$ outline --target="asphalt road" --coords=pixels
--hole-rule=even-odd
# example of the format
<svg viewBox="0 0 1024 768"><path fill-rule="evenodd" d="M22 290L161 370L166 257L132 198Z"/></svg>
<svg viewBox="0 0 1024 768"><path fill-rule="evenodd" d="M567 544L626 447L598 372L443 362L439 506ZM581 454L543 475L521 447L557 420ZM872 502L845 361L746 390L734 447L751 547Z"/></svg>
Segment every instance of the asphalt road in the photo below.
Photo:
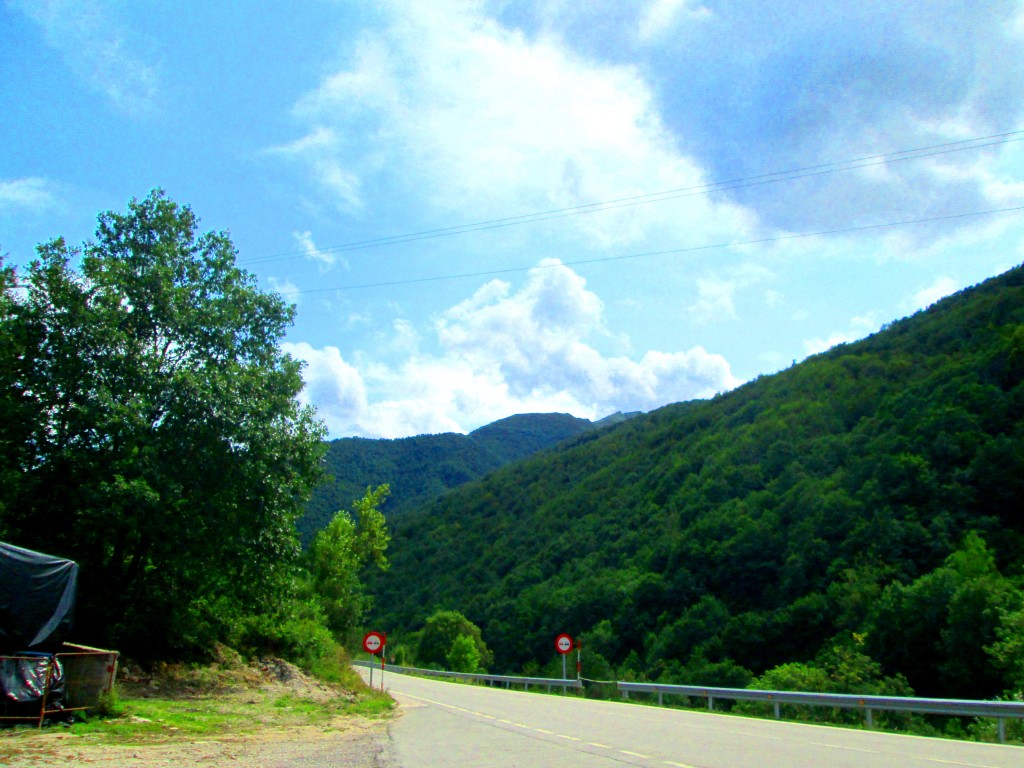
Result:
<svg viewBox="0 0 1024 768"><path fill-rule="evenodd" d="M401 706L399 717L389 726L389 743L378 761L389 768L450 768L457 765L478 768L608 768L625 765L664 768L755 768L760 767L823 768L1024 768L1024 748L963 742L744 718L706 712L672 710L633 704L584 700L569 696L536 694L429 680L388 673L384 684ZM380 670L375 671L374 684L380 685Z"/></svg>

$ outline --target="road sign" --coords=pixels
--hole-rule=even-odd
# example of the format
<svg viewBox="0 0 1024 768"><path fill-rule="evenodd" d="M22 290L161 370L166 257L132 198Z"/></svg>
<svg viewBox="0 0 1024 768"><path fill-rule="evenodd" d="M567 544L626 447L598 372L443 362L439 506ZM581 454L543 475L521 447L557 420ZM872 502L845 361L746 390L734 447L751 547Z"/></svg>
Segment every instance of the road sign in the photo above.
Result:
<svg viewBox="0 0 1024 768"><path fill-rule="evenodd" d="M555 640L555 647L557 652L564 655L570 653L573 647L573 638L569 635L564 633L557 636Z"/></svg>
<svg viewBox="0 0 1024 768"><path fill-rule="evenodd" d="M371 654L377 654L386 643L386 634L377 632L369 632L364 636L363 643L363 647L365 651Z"/></svg>

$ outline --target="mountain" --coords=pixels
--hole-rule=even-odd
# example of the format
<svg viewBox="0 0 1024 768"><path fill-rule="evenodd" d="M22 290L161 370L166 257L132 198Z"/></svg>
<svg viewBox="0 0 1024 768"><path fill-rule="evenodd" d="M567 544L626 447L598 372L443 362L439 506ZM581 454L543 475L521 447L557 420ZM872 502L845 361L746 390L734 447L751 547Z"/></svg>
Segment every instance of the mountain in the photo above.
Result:
<svg viewBox="0 0 1024 768"><path fill-rule="evenodd" d="M552 638L563 631L583 639L584 664L607 675L704 684L743 684L788 664L816 664L838 675L856 666L878 679L904 680L919 694L981 699L1024 687L1024 267L956 294L857 343L841 346L710 400L671 405L604 431L586 431L555 448L498 469L394 520L390 572L370 579L377 600L373 624L399 636L417 630L435 609L459 610L481 627L499 670L537 669L550 662Z"/></svg>
<svg viewBox="0 0 1024 768"><path fill-rule="evenodd" d="M482 427L466 435L452 433L387 440L344 438L330 441L325 461L326 469L333 479L316 488L298 525L302 541L307 544L316 532L326 526L338 510L349 509L353 500L362 497L367 487L388 483L392 492L383 509L389 520L397 519L408 510L433 500L448 490L480 477L510 462L516 461L584 432L620 423L631 415L615 414L596 423L564 413L514 415Z"/></svg>

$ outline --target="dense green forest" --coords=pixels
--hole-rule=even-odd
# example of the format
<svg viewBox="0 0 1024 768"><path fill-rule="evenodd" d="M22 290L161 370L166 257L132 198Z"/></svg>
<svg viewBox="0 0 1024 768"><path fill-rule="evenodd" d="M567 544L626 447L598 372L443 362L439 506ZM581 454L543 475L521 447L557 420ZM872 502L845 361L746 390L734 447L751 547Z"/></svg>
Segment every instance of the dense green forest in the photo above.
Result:
<svg viewBox="0 0 1024 768"><path fill-rule="evenodd" d="M390 521L396 519L409 510L430 502L450 489L479 478L508 463L519 460L571 437L625 420L629 415L615 414L595 422L565 414L516 414L473 431L467 435L452 433L418 436L392 440L341 438L328 443L324 464L329 479L316 487L298 526L302 542L308 542L316 532L324 528L339 508L344 509L368 487L387 483L392 491L383 509Z"/></svg>
<svg viewBox="0 0 1024 768"><path fill-rule="evenodd" d="M371 581L376 596L373 624L395 633L416 631L437 609L458 610L480 627L498 672L542 668L552 660L551 641L561 631L583 638L585 675L745 686L824 670L850 688L966 698L995 696L1024 687L1024 268L1018 268L891 325L861 342L843 345L711 400L672 405L603 431L584 434L556 448L498 470L394 521L392 568Z"/></svg>

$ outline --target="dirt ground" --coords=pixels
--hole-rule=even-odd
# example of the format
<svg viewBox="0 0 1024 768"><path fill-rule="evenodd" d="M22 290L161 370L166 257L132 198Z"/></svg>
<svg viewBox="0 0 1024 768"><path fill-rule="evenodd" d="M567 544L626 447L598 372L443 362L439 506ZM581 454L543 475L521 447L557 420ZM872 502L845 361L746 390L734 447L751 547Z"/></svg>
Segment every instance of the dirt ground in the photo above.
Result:
<svg viewBox="0 0 1024 768"><path fill-rule="evenodd" d="M255 717L254 727L198 737L173 728L131 739L131 743L112 743L101 733L75 734L58 725L42 729L0 730L0 766L15 768L48 768L52 766L94 766L98 768L146 768L162 766L217 768L326 768L336 766L356 768L385 768L389 766L387 729L390 718L368 718L352 715L338 715L314 724L295 723L295 719L278 719L272 709L266 716ZM325 702L347 694L308 677L287 662L271 660L232 670L211 680L171 674L144 675L129 665L123 666L118 685L124 696L134 698L149 695L184 699L214 695L220 703L256 706L263 714L269 711L258 705L286 694L299 699Z"/></svg>
<svg viewBox="0 0 1024 768"><path fill-rule="evenodd" d="M86 738L64 733L57 733L13 743L0 740L0 765L16 768L41 768L53 766L94 766L98 768L155 768L159 766L202 766L206 768L238 768L252 766L256 768L317 768L331 766L350 766L354 768L383 768L388 765L386 723L381 721L362 721L349 719L342 728L330 731L311 726L266 730L250 734L235 734L223 738L192 741L186 738L170 738L133 746L90 744Z"/></svg>

